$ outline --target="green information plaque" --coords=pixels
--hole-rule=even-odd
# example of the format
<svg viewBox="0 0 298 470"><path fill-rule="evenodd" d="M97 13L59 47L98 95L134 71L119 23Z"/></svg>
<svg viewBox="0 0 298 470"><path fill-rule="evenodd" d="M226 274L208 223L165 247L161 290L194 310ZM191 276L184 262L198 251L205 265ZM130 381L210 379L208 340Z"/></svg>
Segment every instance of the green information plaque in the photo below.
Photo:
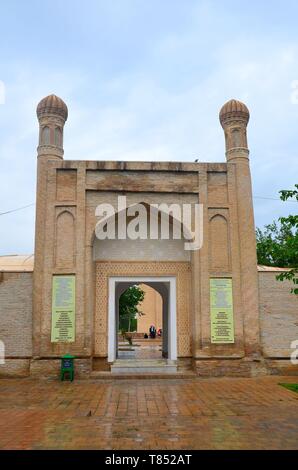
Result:
<svg viewBox="0 0 298 470"><path fill-rule="evenodd" d="M210 279L210 298L211 320L211 343L223 344L228 343L234 343L234 329L233 306L232 279L224 278L218 278L214 279Z"/></svg>
<svg viewBox="0 0 298 470"><path fill-rule="evenodd" d="M75 275L54 275L52 283L52 319L51 338L51 342L75 342Z"/></svg>

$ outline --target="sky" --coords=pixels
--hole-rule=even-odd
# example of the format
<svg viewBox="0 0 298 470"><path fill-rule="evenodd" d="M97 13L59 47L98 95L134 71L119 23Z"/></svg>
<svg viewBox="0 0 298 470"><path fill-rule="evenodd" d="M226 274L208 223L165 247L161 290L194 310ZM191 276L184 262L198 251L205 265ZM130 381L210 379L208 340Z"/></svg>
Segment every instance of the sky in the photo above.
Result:
<svg viewBox="0 0 298 470"><path fill-rule="evenodd" d="M64 159L99 160L182 161L225 162L224 135L218 119L219 108L233 97L245 102L251 114L248 130L256 226L262 227L283 215L297 212L297 203L279 201L278 190L292 188L298 181L298 0L271 1L263 0L238 1L162 0L25 0L0 0L0 171L0 213L35 203L36 157L38 130L35 107L43 97L55 93L66 102L70 114L64 130ZM33 253L35 207L31 207L0 216L0 255Z"/></svg>

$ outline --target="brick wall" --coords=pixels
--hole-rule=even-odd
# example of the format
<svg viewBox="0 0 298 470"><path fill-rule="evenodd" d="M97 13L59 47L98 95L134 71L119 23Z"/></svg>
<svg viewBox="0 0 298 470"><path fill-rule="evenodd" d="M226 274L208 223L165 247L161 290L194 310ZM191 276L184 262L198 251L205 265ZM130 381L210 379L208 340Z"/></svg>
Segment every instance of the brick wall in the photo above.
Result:
<svg viewBox="0 0 298 470"><path fill-rule="evenodd" d="M26 272L24 273L0 273L0 339L5 343L5 357L22 358L32 356L32 272Z"/></svg>
<svg viewBox="0 0 298 470"><path fill-rule="evenodd" d="M291 342L298 339L298 296L289 293L292 286L290 282L286 281L282 282L276 280L277 272L259 272L259 287L260 325L261 341L264 357L283 358L290 357L292 350L290 346Z"/></svg>
<svg viewBox="0 0 298 470"><path fill-rule="evenodd" d="M163 328L162 315L163 304L162 297L156 290L149 286L145 284L140 284L140 288L145 292L144 300L140 303L138 307L139 311L143 312L145 315L138 317L137 324L137 329L138 333L144 334L145 333L149 334L149 329L152 324L157 328L155 329Z"/></svg>
<svg viewBox="0 0 298 470"><path fill-rule="evenodd" d="M261 343L264 356L274 359L281 358L289 358L292 351L290 346L291 342L298 339L298 297L290 293L291 283L275 281L276 272L259 272L259 291ZM14 357L15 359L11 367L22 369L28 368L28 364L23 364L23 358L32 356L32 273L0 273L0 339L6 344L5 356L12 359L7 361L7 367Z"/></svg>

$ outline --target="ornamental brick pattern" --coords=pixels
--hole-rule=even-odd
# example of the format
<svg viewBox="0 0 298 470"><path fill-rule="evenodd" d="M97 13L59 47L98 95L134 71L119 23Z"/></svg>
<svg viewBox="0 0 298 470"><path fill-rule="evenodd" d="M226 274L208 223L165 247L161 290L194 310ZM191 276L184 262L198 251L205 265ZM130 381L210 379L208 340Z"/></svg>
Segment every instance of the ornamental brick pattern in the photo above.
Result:
<svg viewBox="0 0 298 470"><path fill-rule="evenodd" d="M95 355L106 357L107 353L108 317L108 280L110 276L141 276L145 277L166 276L175 276L177 284L177 315L178 347L178 357L187 357L191 355L190 307L191 271L190 263L184 262L127 262L123 261L119 262L102 262L98 261L96 264L96 299L95 303L94 342Z"/></svg>

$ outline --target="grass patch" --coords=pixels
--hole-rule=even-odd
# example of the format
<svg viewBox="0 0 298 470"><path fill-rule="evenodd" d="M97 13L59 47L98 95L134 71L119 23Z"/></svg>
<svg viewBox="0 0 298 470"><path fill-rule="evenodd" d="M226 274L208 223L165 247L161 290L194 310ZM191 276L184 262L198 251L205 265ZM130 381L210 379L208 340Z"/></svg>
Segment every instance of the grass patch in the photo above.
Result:
<svg viewBox="0 0 298 470"><path fill-rule="evenodd" d="M278 384L288 389L297 393L298 393L298 383L282 383Z"/></svg>

